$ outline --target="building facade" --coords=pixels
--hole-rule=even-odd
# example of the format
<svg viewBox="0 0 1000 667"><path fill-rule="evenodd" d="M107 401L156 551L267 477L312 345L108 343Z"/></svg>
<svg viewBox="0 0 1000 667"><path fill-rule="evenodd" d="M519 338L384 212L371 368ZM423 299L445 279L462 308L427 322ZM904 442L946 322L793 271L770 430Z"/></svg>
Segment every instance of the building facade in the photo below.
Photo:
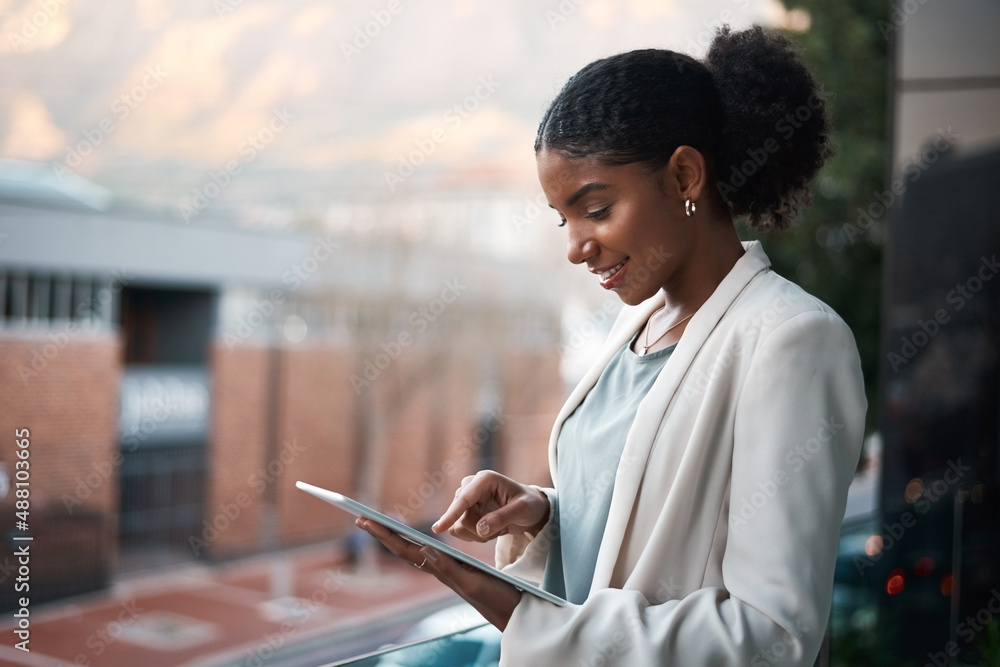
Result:
<svg viewBox="0 0 1000 667"><path fill-rule="evenodd" d="M560 307L553 280L542 290L517 277L532 272L465 239L408 241L394 229L364 231L321 223L294 230L256 231L208 223L186 227L154 216L57 202L49 194L0 202L0 422L11 436L0 452L4 483L12 484L17 460L14 431L30 432L30 532L39 548L32 570L33 600L51 599L106 586L117 574L195 560L214 561L347 536L352 519L293 488L298 479L356 496L419 525L432 521L446 506L463 476L490 466L532 483L547 480L546 437L565 390L559 373ZM475 200L461 198L428 204L428 221L474 215ZM14 544L9 538L0 552L0 576L10 576ZM0 501L0 511L16 511L12 491ZM5 586L4 606L13 606L13 589ZM377 219L390 214L376 205L370 211Z"/></svg>

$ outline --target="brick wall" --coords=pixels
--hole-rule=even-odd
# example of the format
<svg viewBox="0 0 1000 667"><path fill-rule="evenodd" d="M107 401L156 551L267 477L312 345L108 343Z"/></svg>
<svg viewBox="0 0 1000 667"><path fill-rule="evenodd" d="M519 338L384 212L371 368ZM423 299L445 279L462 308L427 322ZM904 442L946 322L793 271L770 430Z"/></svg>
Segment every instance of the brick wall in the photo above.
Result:
<svg viewBox="0 0 1000 667"><path fill-rule="evenodd" d="M548 441L554 421L565 398L565 393L559 371L559 356L554 352L541 351L536 353L521 353L508 355L504 365L504 397L506 420L502 431L500 459L503 473L524 483L547 485L551 484L548 466Z"/></svg>
<svg viewBox="0 0 1000 667"><path fill-rule="evenodd" d="M384 415L388 425L384 471L381 481L381 501L383 507L413 523L427 523L437 518L447 508L462 477L477 470L476 451L469 438L476 425L476 401L479 389L477 365L455 355L418 347L397 360L388 371L387 387L395 381L406 389L393 395L393 401L383 395Z"/></svg>
<svg viewBox="0 0 1000 667"><path fill-rule="evenodd" d="M345 513L295 488L294 484L298 480L347 494L353 493L354 448L356 423L356 395L349 379L353 356L348 349L326 345L303 345L286 349L283 356L280 416L281 449L277 458L270 461L271 470L280 472L273 477L278 504L278 531L282 545L327 539L344 534L354 520Z"/></svg>
<svg viewBox="0 0 1000 667"><path fill-rule="evenodd" d="M430 516L422 517L427 520L435 520L449 505L463 477L477 472L480 468L479 456L483 438L477 438L480 383L480 371L474 357L464 358L457 356L452 359L451 372L441 391L436 393L436 407L447 417L443 420L442 437L430 455L428 472L434 485L440 484L440 489L434 501L427 504Z"/></svg>
<svg viewBox="0 0 1000 667"><path fill-rule="evenodd" d="M409 508L405 518L418 524L435 518L447 506L462 477L478 470L481 445L487 432L496 430L504 472L526 482L540 482L546 475L545 441L562 394L557 357L518 355L503 363L504 412L500 421L478 423L481 370L475 359L455 350L446 354L424 347L408 348L360 397L348 378L358 367L354 350L327 344L288 347L281 352L279 389L271 389L273 354L270 349L241 344L232 349L220 341L210 349L212 412L207 450L206 507L201 533L191 536L205 542L198 554L217 560L256 552L266 545L265 507L272 496L277 503L273 537L276 546L313 542L344 535L351 525L350 517L293 488L297 479L358 495L359 454L373 455L371 439L363 440L359 407L364 398L373 417L383 419L384 450L377 503L387 510ZM118 421L122 347L116 335L78 338L58 348L46 335L14 337L8 331L0 339L0 433L7 433L0 455L13 471L15 427L31 429L32 511L75 517L98 515L106 528L98 540L108 568L113 570L118 507ZM276 400L278 443L269 443L270 408ZM13 516L12 497L0 502L0 511Z"/></svg>
<svg viewBox="0 0 1000 667"><path fill-rule="evenodd" d="M83 339L83 335L60 348L55 346L45 334L34 337L0 337L0 430L4 437L0 452L11 470L15 459L13 436L15 428L29 428L31 432L32 511L57 511L63 513L85 510L108 514L117 512L116 453L118 449L118 409L121 372L121 346L117 336L106 334Z"/></svg>
<svg viewBox="0 0 1000 667"><path fill-rule="evenodd" d="M255 551L259 548L262 507L265 501L254 476L263 464L267 429L268 386L270 355L268 349L241 344L230 349L219 341L210 350L210 367L212 391L212 412L209 440L206 454L208 463L205 518L215 531L205 528L199 537L208 543L207 553L213 558L221 558ZM239 509L238 516L229 519L234 513L233 504Z"/></svg>
<svg viewBox="0 0 1000 667"><path fill-rule="evenodd" d="M53 541L42 539L47 535L60 540L62 555L67 548L76 554L77 569L67 569L55 552L33 561L33 585L38 582L40 599L57 596L55 591L76 585L79 593L102 584L104 577L113 569L116 553L118 486L118 417L122 346L116 334L78 333L70 337L58 329L36 333L7 331L0 334L0 459L6 463L9 475L14 475L16 457L15 430L27 428L30 432L30 504L29 527L39 546ZM15 499L12 492L0 502L3 532L13 528Z"/></svg>
<svg viewBox="0 0 1000 667"><path fill-rule="evenodd" d="M348 351L332 346L306 345L282 348L278 353L269 348L240 345L231 348L219 341L212 349L213 414L210 441L206 519L215 529L207 551L212 559L219 560L274 547L312 542L342 535L352 523L349 516L295 488L296 480L350 493L352 489L354 414L355 395L348 379ZM276 429L278 439L271 441L272 429Z"/></svg>

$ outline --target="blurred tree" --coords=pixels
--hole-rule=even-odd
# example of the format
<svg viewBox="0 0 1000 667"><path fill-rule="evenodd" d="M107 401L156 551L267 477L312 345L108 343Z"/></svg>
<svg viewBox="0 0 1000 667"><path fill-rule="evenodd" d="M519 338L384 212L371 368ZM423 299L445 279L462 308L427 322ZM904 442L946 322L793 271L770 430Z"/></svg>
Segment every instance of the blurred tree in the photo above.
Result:
<svg viewBox="0 0 1000 667"><path fill-rule="evenodd" d="M866 428L870 432L877 427L877 396L882 248L887 220L860 216L883 190L889 157L889 145L887 137L888 57L890 43L885 27L890 7L889 0L783 0L788 11L807 13L810 27L802 32L789 31L785 33L803 49L804 58L824 90L833 124L832 141L836 153L816 178L812 188L813 203L801 213L799 219L788 232L759 235L743 228L743 239L762 238L775 271L791 279L835 309L850 326L856 338L862 362L869 408Z"/></svg>

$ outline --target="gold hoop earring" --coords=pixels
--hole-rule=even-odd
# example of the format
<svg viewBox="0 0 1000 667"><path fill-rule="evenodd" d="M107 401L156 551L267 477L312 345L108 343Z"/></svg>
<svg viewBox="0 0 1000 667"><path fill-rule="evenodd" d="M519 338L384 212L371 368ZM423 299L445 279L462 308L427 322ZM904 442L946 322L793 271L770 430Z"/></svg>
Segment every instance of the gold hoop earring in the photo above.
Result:
<svg viewBox="0 0 1000 667"><path fill-rule="evenodd" d="M685 213L687 217L692 217L696 211L696 204L690 197L685 200Z"/></svg>

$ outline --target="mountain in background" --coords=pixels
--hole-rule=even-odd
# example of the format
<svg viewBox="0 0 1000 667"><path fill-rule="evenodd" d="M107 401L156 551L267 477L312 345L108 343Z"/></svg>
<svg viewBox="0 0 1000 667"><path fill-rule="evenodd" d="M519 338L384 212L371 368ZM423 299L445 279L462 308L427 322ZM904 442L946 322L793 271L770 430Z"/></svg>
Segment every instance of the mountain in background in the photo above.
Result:
<svg viewBox="0 0 1000 667"><path fill-rule="evenodd" d="M718 25L784 21L783 9L774 1L724 0L682 6L674 0L587 1L482 3L455 0L431 5L402 0L354 3L307 0L91 0L0 0L0 157L48 162L110 188L119 199L178 217L201 196L213 212L248 222L277 210L290 219L323 210L334 200L384 201L452 189L536 193L532 145L539 116L567 77L594 58L633 48L659 46L700 55Z"/></svg>

